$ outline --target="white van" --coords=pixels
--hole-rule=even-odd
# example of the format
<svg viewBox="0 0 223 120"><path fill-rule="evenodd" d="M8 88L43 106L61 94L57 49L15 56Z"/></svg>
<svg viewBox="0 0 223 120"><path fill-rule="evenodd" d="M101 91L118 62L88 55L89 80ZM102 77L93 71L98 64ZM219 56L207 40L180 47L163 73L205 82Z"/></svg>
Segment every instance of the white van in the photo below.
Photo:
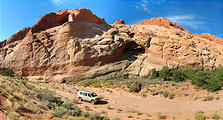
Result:
<svg viewBox="0 0 223 120"><path fill-rule="evenodd" d="M88 91L78 91L78 95L77 96L80 101L87 101L92 103L93 104L97 103L101 100L100 99L97 95L96 93Z"/></svg>

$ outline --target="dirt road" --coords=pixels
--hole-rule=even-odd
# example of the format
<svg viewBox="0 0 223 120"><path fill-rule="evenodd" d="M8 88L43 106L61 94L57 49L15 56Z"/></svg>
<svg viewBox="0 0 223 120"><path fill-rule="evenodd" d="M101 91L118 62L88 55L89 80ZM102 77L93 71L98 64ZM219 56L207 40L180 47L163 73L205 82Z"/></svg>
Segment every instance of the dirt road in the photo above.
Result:
<svg viewBox="0 0 223 120"><path fill-rule="evenodd" d="M88 90L96 92L99 95L104 96L104 103L96 105L90 105L92 104L86 102L82 102L78 105L83 111L94 112L100 112L110 117L119 117L125 119L132 117L134 117L130 119L138 119L153 118L153 119L157 118L157 113L160 112L168 118L173 119L171 118L184 119L189 119L194 118L194 113L198 111L203 111L206 115L210 116L212 114L216 112L220 114L221 116L223 113L223 102L222 100L218 100L206 101L206 102L199 100L190 100L192 101L186 100L179 100L175 99L171 100L159 97L148 97L144 98L131 93L126 92L122 90L114 89L106 90L108 89L94 88L75 86L70 86L72 85L68 86L64 86L63 89L59 89L55 90L56 93L60 95L64 98L71 100L75 98L76 98L77 90Z"/></svg>

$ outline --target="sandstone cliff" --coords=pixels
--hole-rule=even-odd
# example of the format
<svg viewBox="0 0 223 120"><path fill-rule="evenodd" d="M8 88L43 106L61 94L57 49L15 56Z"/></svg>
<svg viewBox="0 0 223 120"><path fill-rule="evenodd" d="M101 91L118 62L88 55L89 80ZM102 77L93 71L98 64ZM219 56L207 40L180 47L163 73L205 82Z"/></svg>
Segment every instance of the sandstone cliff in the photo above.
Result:
<svg viewBox="0 0 223 120"><path fill-rule="evenodd" d="M114 76L121 71L128 75L141 76L148 76L152 68L160 69L164 66L175 67L200 68L209 68L213 69L219 67L223 67L223 39L214 36L209 34L204 34L200 35L196 34L192 34L187 30L172 22L165 18L153 18L149 20L145 20L140 23L136 23L133 25L125 25L123 20L118 21L114 24L108 25L103 18L100 18L95 15L89 9L77 9L73 10L66 10L55 13L50 13L41 17L37 23L31 27L22 29L5 41L0 43L0 69L8 68L13 69L16 73L27 76L31 79L60 80L92 79L93 78L102 79Z"/></svg>

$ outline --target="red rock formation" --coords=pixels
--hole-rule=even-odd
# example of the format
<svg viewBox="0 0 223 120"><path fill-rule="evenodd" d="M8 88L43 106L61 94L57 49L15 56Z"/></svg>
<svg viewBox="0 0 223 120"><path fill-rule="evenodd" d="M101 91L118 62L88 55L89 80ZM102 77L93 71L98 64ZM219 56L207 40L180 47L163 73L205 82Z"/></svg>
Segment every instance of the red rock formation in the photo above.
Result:
<svg viewBox="0 0 223 120"><path fill-rule="evenodd" d="M208 39L209 40L223 45L223 39L210 34L211 33L203 33L200 35L196 33L192 34L196 36L197 36Z"/></svg>
<svg viewBox="0 0 223 120"><path fill-rule="evenodd" d="M113 24L116 25L121 24L125 24L124 20L122 19L117 21Z"/></svg>
<svg viewBox="0 0 223 120"><path fill-rule="evenodd" d="M152 18L147 20L143 20L139 23L133 23L133 25L156 25L168 28L175 28L189 32L189 31L183 28L177 24L171 21L166 18L158 17L160 18Z"/></svg>
<svg viewBox="0 0 223 120"><path fill-rule="evenodd" d="M8 40L4 40L0 42L0 49L4 47L6 45L6 41Z"/></svg>
<svg viewBox="0 0 223 120"><path fill-rule="evenodd" d="M68 16L71 14L73 18L73 21L77 23L82 22L87 22L101 24L107 24L104 19L105 18L100 18L95 15L88 9L75 9L73 10L69 10L59 11L56 13L51 13L44 15L38 20L37 24L35 24L32 28L32 32L37 32L50 28L64 24L66 22L68 22Z"/></svg>
<svg viewBox="0 0 223 120"><path fill-rule="evenodd" d="M133 25L123 25L124 21L120 20L113 25L108 25L103 18L100 18L95 15L88 9L76 9L74 10L69 10L59 11L56 13L50 13L41 17L37 23L31 28L27 28L23 29L9 38L9 39L0 43L0 70L6 68L12 69L17 73L25 76L42 79L60 80L69 77L73 79L78 78L91 78L114 75L121 70L134 75L144 76L148 75L149 71L154 68L159 69L164 66L175 67L209 68L223 67L223 55L222 57L223 49L222 44L218 44L222 40L209 34L195 35L191 34L186 30L165 18L153 18L149 20L144 20L140 23ZM73 19L67 19L71 17Z"/></svg>
<svg viewBox="0 0 223 120"><path fill-rule="evenodd" d="M88 9L73 9L75 10L71 10L70 13L71 14L73 15L73 21L77 23L80 22L87 22L92 23L103 24L107 24L104 19L105 18L100 18L95 15Z"/></svg>
<svg viewBox="0 0 223 120"><path fill-rule="evenodd" d="M62 13L64 14L59 15L55 13L51 13L44 15L38 20L37 24L35 24L32 28L32 32L37 32L50 28L60 25L68 21L68 17L69 13L67 12Z"/></svg>
<svg viewBox="0 0 223 120"><path fill-rule="evenodd" d="M0 48L4 47L5 45L16 41L21 40L25 37L27 33L30 29L30 27L26 27L28 28L24 28L19 31L18 32L14 34L6 40L5 40L1 42L0 43Z"/></svg>

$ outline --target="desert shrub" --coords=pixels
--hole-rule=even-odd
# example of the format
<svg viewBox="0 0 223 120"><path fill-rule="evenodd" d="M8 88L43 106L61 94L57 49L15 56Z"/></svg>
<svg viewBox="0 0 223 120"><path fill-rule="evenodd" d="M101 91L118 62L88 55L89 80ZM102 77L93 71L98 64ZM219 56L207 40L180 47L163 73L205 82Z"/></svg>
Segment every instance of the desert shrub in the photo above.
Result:
<svg viewBox="0 0 223 120"><path fill-rule="evenodd" d="M78 84L85 87L90 86L92 86L98 88L96 87L101 87L101 80L87 80L83 81L80 81Z"/></svg>
<svg viewBox="0 0 223 120"><path fill-rule="evenodd" d="M159 120L162 119L166 119L166 116L162 115L162 113L160 112L157 113L157 117Z"/></svg>
<svg viewBox="0 0 223 120"><path fill-rule="evenodd" d="M125 75L121 72L117 73L116 79L117 78L119 80L125 79Z"/></svg>
<svg viewBox="0 0 223 120"><path fill-rule="evenodd" d="M194 116L195 120L205 120L206 118L206 116L204 116L204 112L200 111L196 112Z"/></svg>
<svg viewBox="0 0 223 120"><path fill-rule="evenodd" d="M184 93L184 96L189 96L189 94L188 93Z"/></svg>
<svg viewBox="0 0 223 120"><path fill-rule="evenodd" d="M213 113L215 114L211 115L211 119L217 120L221 119L220 115L217 114L217 113Z"/></svg>
<svg viewBox="0 0 223 120"><path fill-rule="evenodd" d="M183 72L185 76L185 78L191 80L192 79L194 74L199 70L197 69L182 69Z"/></svg>
<svg viewBox="0 0 223 120"><path fill-rule="evenodd" d="M66 120L86 120L86 118L80 117L73 117L69 118L64 119Z"/></svg>
<svg viewBox="0 0 223 120"><path fill-rule="evenodd" d="M61 106L68 110L69 114L73 116L80 116L81 114L81 109L80 111L79 107L75 106L73 106L73 104L68 102L64 102Z"/></svg>
<svg viewBox="0 0 223 120"><path fill-rule="evenodd" d="M116 117L112 118L112 120L120 120L120 118L119 117Z"/></svg>
<svg viewBox="0 0 223 120"><path fill-rule="evenodd" d="M7 96L7 92L5 91L1 91L1 95L3 96Z"/></svg>
<svg viewBox="0 0 223 120"><path fill-rule="evenodd" d="M75 97L72 101L73 104L78 104L78 101L80 101L76 98Z"/></svg>
<svg viewBox="0 0 223 120"><path fill-rule="evenodd" d="M141 85L142 87L141 83L134 83L130 86L130 90L129 88L130 92L140 92L141 90Z"/></svg>
<svg viewBox="0 0 223 120"><path fill-rule="evenodd" d="M82 112L81 114L83 117L88 118L90 114L88 113L90 112Z"/></svg>
<svg viewBox="0 0 223 120"><path fill-rule="evenodd" d="M47 108L52 109L56 107L58 105L55 103L47 101L43 101L43 102Z"/></svg>
<svg viewBox="0 0 223 120"><path fill-rule="evenodd" d="M113 109L108 105L106 108L110 110Z"/></svg>
<svg viewBox="0 0 223 120"><path fill-rule="evenodd" d="M175 96L175 94L174 93L170 93L168 96L169 99L173 99Z"/></svg>
<svg viewBox="0 0 223 120"><path fill-rule="evenodd" d="M152 69L152 74L151 75L152 79L158 78L159 76L159 71L156 71L156 69Z"/></svg>
<svg viewBox="0 0 223 120"><path fill-rule="evenodd" d="M60 106L62 106L67 109L69 110L73 108L73 104L69 102L65 102Z"/></svg>
<svg viewBox="0 0 223 120"><path fill-rule="evenodd" d="M211 92L216 91L221 89L223 84L223 72L222 74L223 70L219 68L217 69L213 71L212 71L208 69L203 71L199 71L195 73L192 79L191 83L197 86L198 87L202 87L200 88L206 89Z"/></svg>
<svg viewBox="0 0 223 120"><path fill-rule="evenodd" d="M170 78L171 74L170 76L170 71L168 67L166 66L164 66L159 73L159 75L164 81L168 81L171 80Z"/></svg>
<svg viewBox="0 0 223 120"><path fill-rule="evenodd" d="M223 68L218 68L214 70L215 74L215 78L222 82L223 82Z"/></svg>
<svg viewBox="0 0 223 120"><path fill-rule="evenodd" d="M15 74L14 74L13 70L9 69L5 69L7 70L2 70L4 71L0 72L1 75L6 76L14 77Z"/></svg>
<svg viewBox="0 0 223 120"><path fill-rule="evenodd" d="M133 118L134 117L130 115L126 116L129 118Z"/></svg>
<svg viewBox="0 0 223 120"><path fill-rule="evenodd" d="M81 114L81 110L76 106L72 106L69 110L69 114L73 116L80 116Z"/></svg>
<svg viewBox="0 0 223 120"><path fill-rule="evenodd" d="M63 117L63 116L67 111L68 110L63 107L56 106L53 112L53 115L57 117L61 117L59 118Z"/></svg>
<svg viewBox="0 0 223 120"><path fill-rule="evenodd" d="M19 117L18 113L14 112L9 112L7 115L10 119L15 120L19 118Z"/></svg>
<svg viewBox="0 0 223 120"><path fill-rule="evenodd" d="M105 116L101 116L97 113L91 113L88 118L91 120L104 120L105 118ZM106 119L107 120L107 116Z"/></svg>
<svg viewBox="0 0 223 120"><path fill-rule="evenodd" d="M206 88L207 88L208 81L213 77L212 74L213 73L209 70L205 70L203 71L199 71L194 74L192 79L191 83L199 87L201 87L205 89Z"/></svg>
<svg viewBox="0 0 223 120"><path fill-rule="evenodd" d="M221 90L222 86L223 81L222 83L221 79L220 81L221 77L220 79L216 77L212 78L207 81L206 89L211 92L219 90Z"/></svg>
<svg viewBox="0 0 223 120"><path fill-rule="evenodd" d="M152 96L157 95L160 93L158 91L152 90L151 91L151 95L154 95Z"/></svg>
<svg viewBox="0 0 223 120"><path fill-rule="evenodd" d="M164 91L163 94L163 95L165 98L169 96L169 92L168 91Z"/></svg>
<svg viewBox="0 0 223 120"><path fill-rule="evenodd" d="M101 87L101 84L99 80L98 82L94 82L90 85L93 87L97 88Z"/></svg>
<svg viewBox="0 0 223 120"><path fill-rule="evenodd" d="M176 70L171 71L172 75L172 81L178 82L183 81L185 81L185 76L182 70L174 69Z"/></svg>
<svg viewBox="0 0 223 120"><path fill-rule="evenodd" d="M206 101L211 101L215 98L212 96L208 95L204 97L203 100Z"/></svg>
<svg viewBox="0 0 223 120"><path fill-rule="evenodd" d="M107 116L103 116L103 120L109 120L111 119Z"/></svg>
<svg viewBox="0 0 223 120"><path fill-rule="evenodd" d="M136 115L142 115L144 113L137 111L136 110Z"/></svg>
<svg viewBox="0 0 223 120"><path fill-rule="evenodd" d="M47 89L40 89L42 90L37 90L36 93L36 97L42 101L46 101L51 102L57 105L61 105L63 102L63 100L62 102L60 98L55 96L52 92Z"/></svg>

